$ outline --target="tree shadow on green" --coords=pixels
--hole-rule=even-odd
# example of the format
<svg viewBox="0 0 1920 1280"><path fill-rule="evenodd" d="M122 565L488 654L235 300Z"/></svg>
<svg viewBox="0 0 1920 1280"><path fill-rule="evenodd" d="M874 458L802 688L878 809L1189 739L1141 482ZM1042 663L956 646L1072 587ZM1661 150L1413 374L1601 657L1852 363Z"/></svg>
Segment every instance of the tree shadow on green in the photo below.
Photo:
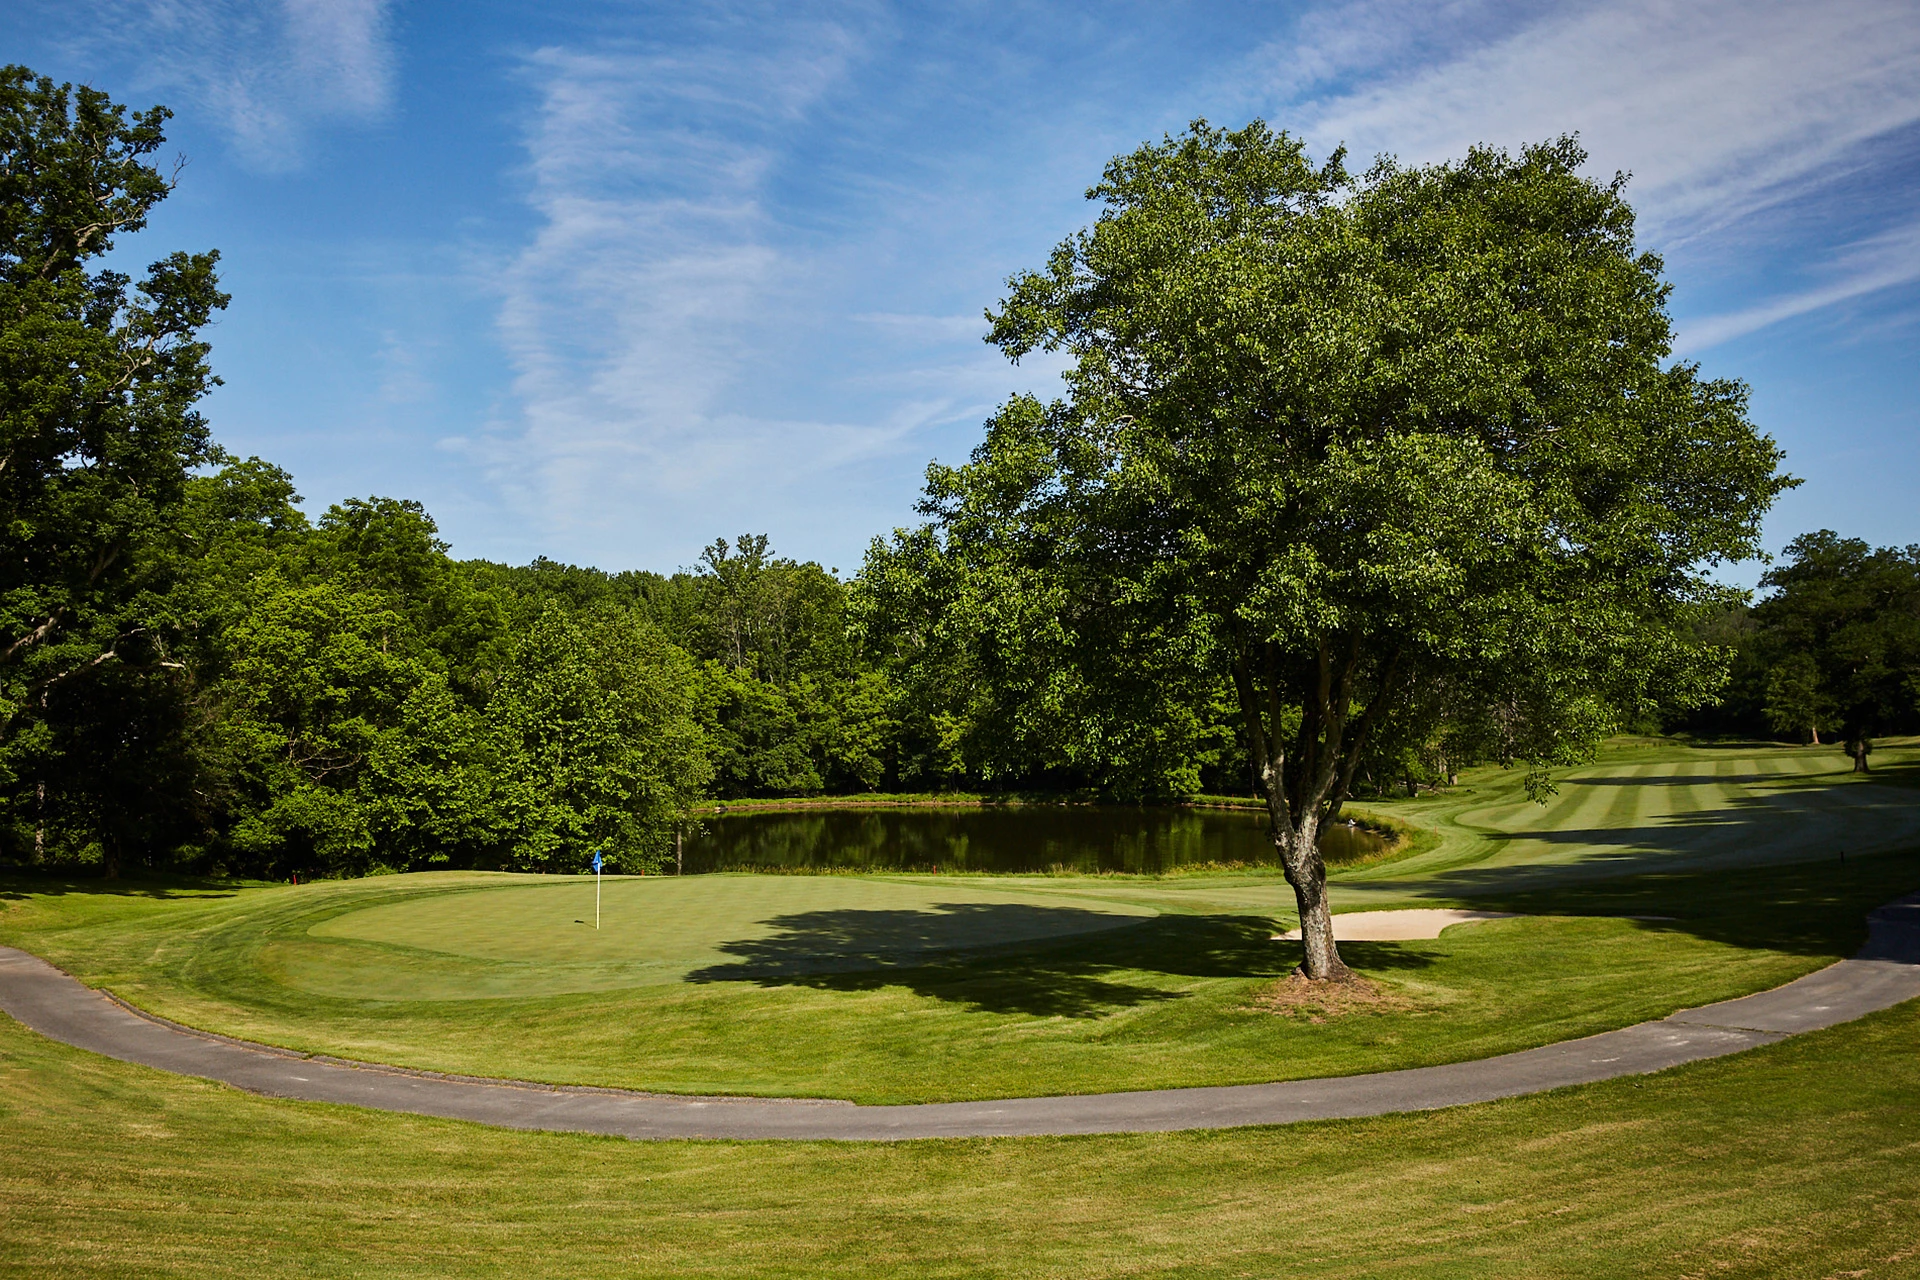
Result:
<svg viewBox="0 0 1920 1280"><path fill-rule="evenodd" d="M1184 993L1149 984L1150 977L1271 978L1290 972L1299 961L1299 944L1274 941L1271 919L1243 916L1158 916L1118 927L1104 927L1083 918L1099 915L1074 908L971 903L942 905L935 911L815 911L770 920L781 932L771 937L723 943L719 949L740 959L689 973L689 983L750 982L764 987L795 986L850 993L902 986L920 996L991 1013L1054 1017L1094 1017L1117 1010L1184 999ZM1028 943L964 947L947 941L956 937L1043 931L1055 934L1073 929L1077 936ZM1358 962L1365 968L1412 968L1431 963L1423 956L1375 943Z"/></svg>
<svg viewBox="0 0 1920 1280"><path fill-rule="evenodd" d="M1752 773L1735 775L1693 774L1657 776L1582 776L1563 779L1557 784L1563 787L1646 787L1667 788L1718 785L1722 786L1785 783L1796 781L1793 776L1776 773Z"/></svg>

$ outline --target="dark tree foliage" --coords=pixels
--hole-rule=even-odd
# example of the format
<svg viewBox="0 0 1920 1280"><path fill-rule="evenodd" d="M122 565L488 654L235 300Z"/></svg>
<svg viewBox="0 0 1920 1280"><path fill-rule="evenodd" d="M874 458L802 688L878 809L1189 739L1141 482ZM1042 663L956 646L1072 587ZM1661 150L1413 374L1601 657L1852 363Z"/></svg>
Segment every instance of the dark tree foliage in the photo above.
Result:
<svg viewBox="0 0 1920 1280"><path fill-rule="evenodd" d="M164 107L131 114L94 89L59 85L14 65L0 70L0 748L13 789L13 826L32 826L36 847L44 847L46 798L50 789L73 826L101 848L110 871L132 844L149 840L120 791L159 727L178 716L172 620L157 602L168 590L169 564L149 549L166 542L194 469L218 457L195 403L214 382L199 333L226 300L214 279L215 254L175 253L152 264L139 284L123 273L91 267L124 233L138 231L172 184L148 159L163 145Z"/></svg>
<svg viewBox="0 0 1920 1280"><path fill-rule="evenodd" d="M1873 549L1865 542L1823 530L1796 538L1761 580L1769 595L1754 608L1755 648L1764 665L1764 712L1772 730L1802 735L1816 744L1823 728L1838 734L1857 771L1867 772L1874 737L1915 725L1920 701L1920 546Z"/></svg>

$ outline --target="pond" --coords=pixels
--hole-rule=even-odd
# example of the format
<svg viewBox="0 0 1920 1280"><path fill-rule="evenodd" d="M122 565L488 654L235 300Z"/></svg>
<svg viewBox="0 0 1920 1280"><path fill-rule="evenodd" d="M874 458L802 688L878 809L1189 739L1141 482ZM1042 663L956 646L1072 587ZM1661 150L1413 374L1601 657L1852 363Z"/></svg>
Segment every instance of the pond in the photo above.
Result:
<svg viewBox="0 0 1920 1280"><path fill-rule="evenodd" d="M758 869L833 869L1016 873L1053 871L1159 873L1196 864L1277 865L1262 813L1249 810L1030 805L978 807L923 806L742 812L707 816L683 846L686 873ZM1321 848L1330 866L1357 861L1386 850L1388 841L1369 829L1339 825L1322 832Z"/></svg>

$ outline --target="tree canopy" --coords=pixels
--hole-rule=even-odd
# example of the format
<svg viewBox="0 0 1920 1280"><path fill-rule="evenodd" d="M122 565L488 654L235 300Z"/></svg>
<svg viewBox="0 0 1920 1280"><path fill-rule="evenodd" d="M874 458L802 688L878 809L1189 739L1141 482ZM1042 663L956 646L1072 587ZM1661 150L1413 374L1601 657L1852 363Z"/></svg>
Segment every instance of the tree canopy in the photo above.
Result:
<svg viewBox="0 0 1920 1280"><path fill-rule="evenodd" d="M1857 771L1866 772L1873 738L1912 718L1920 697L1920 547L1872 549L1866 542L1823 530L1793 539L1780 562L1762 576L1761 585L1771 593L1753 611L1767 672L1765 710L1771 727L1782 732L1804 732L1816 744L1820 728L1838 728Z"/></svg>
<svg viewBox="0 0 1920 1280"><path fill-rule="evenodd" d="M1231 132L1201 124L1113 161L1088 196L1103 206L1094 225L1058 246L1045 268L1014 276L990 336L1012 359L1055 349L1071 356L1064 399L1007 403L966 466L930 469L924 508L939 532L939 556L972 574L1018 578L1000 600L1044 600L1054 645L1092 685L1123 699L1166 683L1154 665L1169 661L1230 679L1305 931L1310 977L1343 973L1329 928L1316 831L1342 807L1368 745L1444 703L1494 724L1499 755L1543 764L1570 761L1638 709L1705 699L1720 671L1716 653L1691 642L1693 615L1729 595L1702 568L1755 554L1759 519L1782 487L1779 450L1747 420L1745 388L1672 360L1660 260L1636 250L1623 180L1599 184L1579 174L1586 157L1571 139L1418 168L1383 160L1357 179L1337 153L1316 167L1298 141L1259 122Z"/></svg>

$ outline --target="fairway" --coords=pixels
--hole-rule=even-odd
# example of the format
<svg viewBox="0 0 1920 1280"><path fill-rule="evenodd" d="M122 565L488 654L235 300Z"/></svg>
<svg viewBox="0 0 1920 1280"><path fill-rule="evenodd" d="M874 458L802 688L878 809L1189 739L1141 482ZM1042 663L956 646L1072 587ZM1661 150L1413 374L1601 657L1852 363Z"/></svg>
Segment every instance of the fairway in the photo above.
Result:
<svg viewBox="0 0 1920 1280"><path fill-rule="evenodd" d="M1909 846L1920 839L1920 806L1912 789L1887 783L1911 768L1917 754L1909 742L1887 743L1877 758L1881 776L1857 776L1836 747L1796 748L1740 744L1695 749L1657 740L1613 743L1597 763L1556 774L1557 792L1540 805L1527 798L1514 775L1475 770L1459 788L1413 801L1370 806L1432 830L1438 838L1432 847L1406 859L1337 877L1349 889L1364 892L1390 886L1460 894L1639 872L1736 869L1859 855Z"/></svg>

